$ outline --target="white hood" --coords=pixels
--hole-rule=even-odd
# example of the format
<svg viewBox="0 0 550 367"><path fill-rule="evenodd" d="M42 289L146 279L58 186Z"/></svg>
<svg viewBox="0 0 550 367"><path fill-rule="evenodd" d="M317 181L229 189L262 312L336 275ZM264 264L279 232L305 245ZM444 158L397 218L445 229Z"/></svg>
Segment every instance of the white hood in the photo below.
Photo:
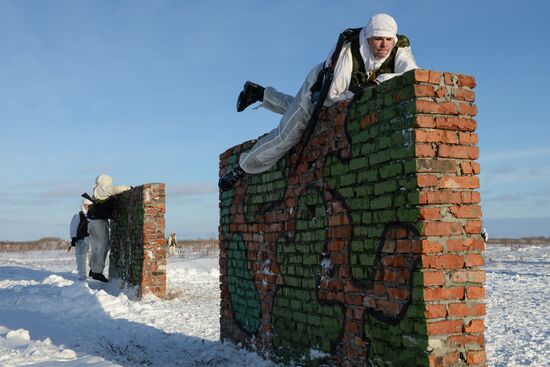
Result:
<svg viewBox="0 0 550 367"><path fill-rule="evenodd" d="M93 202L85 198L84 198L81 205L81 211L85 214L87 214L87 210L84 205L89 205L93 204Z"/></svg>
<svg viewBox="0 0 550 367"><path fill-rule="evenodd" d="M381 13L382 14L377 14L370 18L367 24L365 28L364 26L365 33L364 35L367 39L373 37L392 37L397 42L397 35L398 29L397 24L393 17L389 15Z"/></svg>
<svg viewBox="0 0 550 367"><path fill-rule="evenodd" d="M96 184L93 189L93 195L94 199L102 200L106 199L111 196L122 192L130 189L130 186L123 186L125 185L117 186L112 186L112 179L109 175L101 174L96 179Z"/></svg>
<svg viewBox="0 0 550 367"><path fill-rule="evenodd" d="M368 21L366 26L360 31L360 52L365 64L365 68L368 73L379 68L390 55L390 53L385 57L380 59L375 57L372 53L367 40L372 37L390 37L394 39L394 48L397 41L397 25L393 17L386 14L376 14Z"/></svg>
<svg viewBox="0 0 550 367"><path fill-rule="evenodd" d="M101 175L99 175L96 179L96 185L108 186L112 185L112 179L110 176L103 174Z"/></svg>

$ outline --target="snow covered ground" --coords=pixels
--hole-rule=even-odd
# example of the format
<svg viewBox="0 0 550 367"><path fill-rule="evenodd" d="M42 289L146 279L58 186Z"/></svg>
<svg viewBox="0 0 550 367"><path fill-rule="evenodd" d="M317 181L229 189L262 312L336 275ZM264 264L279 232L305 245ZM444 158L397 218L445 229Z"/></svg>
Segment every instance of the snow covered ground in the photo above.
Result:
<svg viewBox="0 0 550 367"><path fill-rule="evenodd" d="M218 258L187 259L171 257L168 263L168 292L173 299L167 301L151 296L139 301L129 299L119 286L113 282L105 284L92 280L81 282L73 271L76 267L73 252L59 251L42 251L18 253L0 253L0 366L19 366L29 364L41 366L208 366L274 366L256 355L240 350L233 345L219 341L219 291Z"/></svg>
<svg viewBox="0 0 550 367"><path fill-rule="evenodd" d="M168 287L171 300L159 300L151 295L140 301L132 300L113 282L106 284L91 280L84 282L76 280L74 254L62 250L18 253L0 253L0 366L19 366L31 364L35 366L118 366L274 366L256 355L219 341L219 291L217 258L201 258L189 259L170 257L168 264ZM547 323L550 309L550 246L534 247L492 246L486 251L487 291L486 346L489 366L550 366L550 330Z"/></svg>
<svg viewBox="0 0 550 367"><path fill-rule="evenodd" d="M545 246L489 246L485 254L487 278L485 286L487 299L486 332L486 342L487 360L489 366L523 366L550 367L550 245Z"/></svg>

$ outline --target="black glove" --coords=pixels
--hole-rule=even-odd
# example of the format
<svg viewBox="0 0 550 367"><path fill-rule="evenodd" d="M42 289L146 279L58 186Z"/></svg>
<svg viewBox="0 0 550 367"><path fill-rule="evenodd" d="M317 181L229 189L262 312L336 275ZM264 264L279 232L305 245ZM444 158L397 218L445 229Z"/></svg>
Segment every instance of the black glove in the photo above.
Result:
<svg viewBox="0 0 550 367"><path fill-rule="evenodd" d="M71 246L74 247L77 245L77 239L76 237L72 237L71 242Z"/></svg>

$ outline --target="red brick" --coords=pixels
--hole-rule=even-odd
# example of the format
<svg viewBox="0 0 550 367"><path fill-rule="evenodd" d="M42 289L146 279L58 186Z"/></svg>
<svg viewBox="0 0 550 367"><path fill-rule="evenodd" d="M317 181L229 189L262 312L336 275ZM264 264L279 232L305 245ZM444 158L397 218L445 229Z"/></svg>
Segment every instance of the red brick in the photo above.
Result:
<svg viewBox="0 0 550 367"><path fill-rule="evenodd" d="M412 292L408 289L394 288L388 288L387 291L390 300L406 300L410 297L411 293Z"/></svg>
<svg viewBox="0 0 550 367"><path fill-rule="evenodd" d="M433 175L432 175L421 174L417 176L417 182L419 187L434 187L438 185L439 180L437 176Z"/></svg>
<svg viewBox="0 0 550 367"><path fill-rule="evenodd" d="M477 145L478 143L478 136L476 133L464 132L459 132L458 135L458 143L462 145Z"/></svg>
<svg viewBox="0 0 550 367"><path fill-rule="evenodd" d="M484 320L482 319L473 319L475 320L471 320L468 324L464 326L464 332L467 333L483 333L484 331Z"/></svg>
<svg viewBox="0 0 550 367"><path fill-rule="evenodd" d="M401 255L396 255L398 256L384 256L381 261L382 261L383 265L396 268L405 267L407 263L407 261L405 257Z"/></svg>
<svg viewBox="0 0 550 367"><path fill-rule="evenodd" d="M448 304L448 313L450 317L476 316L484 316L486 313L486 309L485 304L481 303L470 306L462 303L456 304Z"/></svg>
<svg viewBox="0 0 550 367"><path fill-rule="evenodd" d="M428 236L442 236L459 235L463 233L462 227L459 223L449 222L425 222L425 223L422 229L422 234Z"/></svg>
<svg viewBox="0 0 550 367"><path fill-rule="evenodd" d="M437 219L441 219L441 209L436 207L420 207L419 209L420 213L419 215L420 219L433 219L431 220Z"/></svg>
<svg viewBox="0 0 550 367"><path fill-rule="evenodd" d="M454 351L441 356L435 355L430 355L429 358L429 366L432 367L448 367L453 366L458 362L459 354L458 352Z"/></svg>
<svg viewBox="0 0 550 367"><path fill-rule="evenodd" d="M448 252L449 251L469 251L473 250L482 251L485 249L485 242L481 239L467 238L465 239L451 239L446 242Z"/></svg>
<svg viewBox="0 0 550 367"><path fill-rule="evenodd" d="M424 191L420 193L420 204L459 204L463 202L462 197L462 193L458 191L446 191L441 190L437 191Z"/></svg>
<svg viewBox="0 0 550 367"><path fill-rule="evenodd" d="M435 149L432 145L428 144L416 144L415 147L415 156L418 157L435 157L436 153Z"/></svg>
<svg viewBox="0 0 550 367"><path fill-rule="evenodd" d="M482 347L484 346L484 339L483 335L455 335L453 336L448 336L447 341L451 344L461 346L472 345L476 345Z"/></svg>
<svg viewBox="0 0 550 367"><path fill-rule="evenodd" d="M356 322L350 321L349 321L345 323L345 331L355 334L359 333L360 329L360 324Z"/></svg>
<svg viewBox="0 0 550 367"><path fill-rule="evenodd" d="M399 271L396 271L386 270L383 275L383 280L387 282L395 282L400 280L401 279L401 275Z"/></svg>
<svg viewBox="0 0 550 367"><path fill-rule="evenodd" d="M427 240L422 240L420 241L421 253L439 253L443 251L443 247L439 242Z"/></svg>
<svg viewBox="0 0 550 367"><path fill-rule="evenodd" d="M445 279L445 273L440 271L430 271L428 272L422 272L423 276L424 286L440 286L444 285Z"/></svg>
<svg viewBox="0 0 550 367"><path fill-rule="evenodd" d="M484 261L483 257L479 254L468 254L466 255L465 256L465 265L469 267L482 266L484 265Z"/></svg>
<svg viewBox="0 0 550 367"><path fill-rule="evenodd" d="M440 157L447 158L470 159L474 160L479 158L479 148L474 146L468 147L470 146L455 146L451 145L441 144L438 148L437 156Z"/></svg>
<svg viewBox="0 0 550 367"><path fill-rule="evenodd" d="M485 298L485 291L484 287L466 287L466 297L468 300L477 299L481 299Z"/></svg>
<svg viewBox="0 0 550 367"><path fill-rule="evenodd" d="M429 74L429 83L438 84L440 84L441 80L442 73L434 71L430 71Z"/></svg>
<svg viewBox="0 0 550 367"><path fill-rule="evenodd" d="M480 271L468 270L463 270L459 271L452 272L451 279L453 282L466 283L464 282L473 283L484 283L486 279L486 272L479 270Z"/></svg>
<svg viewBox="0 0 550 367"><path fill-rule="evenodd" d="M440 335L458 333L462 332L463 322L462 320L448 320L445 321L428 322L427 327L428 335Z"/></svg>
<svg viewBox="0 0 550 367"><path fill-rule="evenodd" d="M482 224L480 220L468 220L464 228L465 232L469 234L478 234L481 232L482 228Z"/></svg>
<svg viewBox="0 0 550 367"><path fill-rule="evenodd" d="M384 296L386 293L386 288L384 285L377 283L375 283L372 289L373 294L377 296Z"/></svg>
<svg viewBox="0 0 550 367"><path fill-rule="evenodd" d="M340 251L344 249L346 245L346 242L342 240L331 240L333 241L329 241L327 247L330 252L336 251Z"/></svg>
<svg viewBox="0 0 550 367"><path fill-rule="evenodd" d="M436 120L433 116L429 115L416 115L415 120L415 125L413 126L420 128L435 128L436 126Z"/></svg>
<svg viewBox="0 0 550 367"><path fill-rule="evenodd" d="M454 97L458 100L470 102L474 102L475 98L475 96L474 92L470 89L460 88L455 88L453 92L454 92Z"/></svg>
<svg viewBox="0 0 550 367"><path fill-rule="evenodd" d="M443 98L448 96L448 92L446 88L439 86L441 87L437 87L435 93L436 97Z"/></svg>
<svg viewBox="0 0 550 367"><path fill-rule="evenodd" d="M328 218L329 226L337 226L348 223L347 222L347 219L345 215L341 214L342 215L333 215ZM276 231L280 231L280 228L279 230Z"/></svg>
<svg viewBox="0 0 550 367"><path fill-rule="evenodd" d="M331 262L334 264L347 264L348 259L346 254L339 252L337 253L332 253L330 257Z"/></svg>
<svg viewBox="0 0 550 367"><path fill-rule="evenodd" d="M458 81L458 86L461 87L465 87L474 88L476 85L475 79L473 77L465 75L459 75L461 74L457 75Z"/></svg>
<svg viewBox="0 0 550 367"><path fill-rule="evenodd" d="M451 213L457 218L480 218L481 216L481 209L479 205L464 205L462 206L453 206L449 208Z"/></svg>
<svg viewBox="0 0 550 367"><path fill-rule="evenodd" d="M462 192L461 195L461 203L466 204L476 204L480 202L480 196L479 192L473 191L470 191L466 192Z"/></svg>
<svg viewBox="0 0 550 367"><path fill-rule="evenodd" d="M424 288L424 300L427 301L450 300L462 300L464 297L464 287L455 287L451 288Z"/></svg>
<svg viewBox="0 0 550 367"><path fill-rule="evenodd" d="M459 104L458 108L459 114L464 115L473 116L477 115L477 105L466 102L459 102Z"/></svg>
<svg viewBox="0 0 550 367"><path fill-rule="evenodd" d="M433 318L441 318L446 316L446 309L445 305L441 304L434 305L428 304L430 305L426 305L426 310L425 315L426 313L426 318L430 319Z"/></svg>
<svg viewBox="0 0 550 367"><path fill-rule="evenodd" d="M401 312L401 308L399 304L395 302L388 301L382 300L376 300L376 303L379 308L385 311L385 313L388 313L392 315L397 315Z"/></svg>
<svg viewBox="0 0 550 367"><path fill-rule="evenodd" d="M414 72L414 80L418 82L428 82L430 77L430 73L429 70L415 69Z"/></svg>
<svg viewBox="0 0 550 367"><path fill-rule="evenodd" d="M470 189L479 187L479 179L475 176L444 176L439 181L439 188L446 189Z"/></svg>
<svg viewBox="0 0 550 367"><path fill-rule="evenodd" d="M463 269L465 262L464 256L460 255L422 255L422 262L423 266L427 268L442 269Z"/></svg>
<svg viewBox="0 0 550 367"><path fill-rule="evenodd" d="M460 117L448 116L446 117L437 117L435 121L437 128L446 129L465 131L476 131L477 124L475 120L471 118L465 117Z"/></svg>
<svg viewBox="0 0 550 367"><path fill-rule="evenodd" d="M414 239L408 239L404 240L397 240L397 245L396 252L399 253L409 253L413 252L417 253L419 252L418 250L420 246L420 242L418 240Z"/></svg>
<svg viewBox="0 0 550 367"><path fill-rule="evenodd" d="M424 130L417 129L415 132L415 140L418 142L439 143L458 144L458 136L455 131L445 130Z"/></svg>
<svg viewBox="0 0 550 367"><path fill-rule="evenodd" d="M453 78L453 74L449 73L444 73L444 80L446 85L452 86L454 85Z"/></svg>
<svg viewBox="0 0 550 367"><path fill-rule="evenodd" d="M360 123L360 127L363 128L365 128L374 124L378 121L378 114L374 112L373 112L363 117L363 118ZM341 116L345 116L343 113Z"/></svg>
<svg viewBox="0 0 550 367"><path fill-rule="evenodd" d="M486 354L485 350L481 350L479 351L471 351L467 352L467 361L468 365L482 364L486 362Z"/></svg>
<svg viewBox="0 0 550 367"><path fill-rule="evenodd" d="M416 100L416 109L417 113L426 113L454 115L458 114L458 107L456 104L449 102L438 103L438 102L423 100Z"/></svg>
<svg viewBox="0 0 550 367"><path fill-rule="evenodd" d="M415 84L414 87L414 95L417 97L430 97L435 96L435 90L433 85L425 84Z"/></svg>

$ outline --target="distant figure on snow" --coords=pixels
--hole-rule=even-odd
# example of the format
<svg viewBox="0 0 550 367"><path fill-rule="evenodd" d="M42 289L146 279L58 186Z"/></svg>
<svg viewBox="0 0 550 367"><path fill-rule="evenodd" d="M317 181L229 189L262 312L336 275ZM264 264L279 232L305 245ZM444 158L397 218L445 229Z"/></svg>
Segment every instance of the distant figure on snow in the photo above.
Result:
<svg viewBox="0 0 550 367"><path fill-rule="evenodd" d="M481 232L481 236L485 243L487 243L489 239L489 236L487 231L484 227Z"/></svg>
<svg viewBox="0 0 550 367"><path fill-rule="evenodd" d="M177 241L175 232L171 232L168 238L168 242L169 252L170 255L174 256L176 255L176 251Z"/></svg>
<svg viewBox="0 0 550 367"><path fill-rule="evenodd" d="M249 81L245 83L237 102L237 111L241 112L254 102L262 101L261 106L282 115L279 126L260 139L250 150L241 154L239 164L220 178L218 185L222 192L229 190L246 174L258 174L268 170L300 140L318 103L328 106L352 98L354 94L368 87L372 87L410 70L418 68L410 47L408 37L397 34L397 25L394 18L386 14L375 14L367 23L365 27L345 30L340 37L338 47L334 47L326 61L315 66L309 73L295 97L282 93L271 87L263 87ZM334 71L332 80L324 78L329 70ZM328 88L326 99L321 101L322 92Z"/></svg>
<svg viewBox="0 0 550 367"><path fill-rule="evenodd" d="M110 248L109 227L109 219L90 219L88 229L90 237L91 257L90 261L91 265L89 276L95 279L104 282L109 281L103 274L107 255ZM96 184L93 189L93 197L94 202L104 200L112 196L130 189L132 187L123 185L117 186L112 186L112 177L102 174L96 178Z"/></svg>
<svg viewBox="0 0 550 367"><path fill-rule="evenodd" d="M88 222L86 215L89 208L92 203L89 199L84 199L81 205L81 210L73 216L70 225L71 246L75 248L75 252L78 276L80 280L85 280L87 276L87 271L89 260L90 244L89 246Z"/></svg>

